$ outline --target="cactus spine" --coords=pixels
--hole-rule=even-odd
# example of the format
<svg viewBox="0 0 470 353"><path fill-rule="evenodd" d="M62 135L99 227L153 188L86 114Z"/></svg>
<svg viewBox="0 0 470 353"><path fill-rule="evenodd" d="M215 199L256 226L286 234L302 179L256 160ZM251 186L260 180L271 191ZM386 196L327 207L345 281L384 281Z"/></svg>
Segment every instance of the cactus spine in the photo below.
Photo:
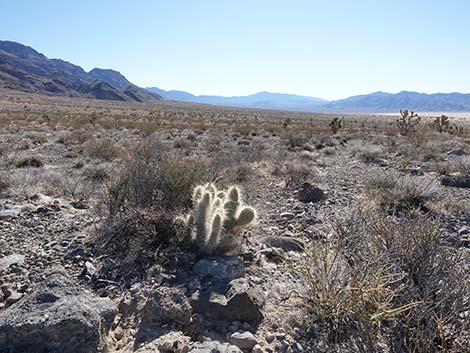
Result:
<svg viewBox="0 0 470 353"><path fill-rule="evenodd" d="M206 255L215 254L224 254L234 251L240 243L240 231L254 221L256 217L256 212L254 208L244 205L241 200L240 188L233 186L226 191L219 190L211 183L203 186L199 185L193 190L193 212L185 218L187 226L195 229L195 236L191 237L199 253Z"/></svg>

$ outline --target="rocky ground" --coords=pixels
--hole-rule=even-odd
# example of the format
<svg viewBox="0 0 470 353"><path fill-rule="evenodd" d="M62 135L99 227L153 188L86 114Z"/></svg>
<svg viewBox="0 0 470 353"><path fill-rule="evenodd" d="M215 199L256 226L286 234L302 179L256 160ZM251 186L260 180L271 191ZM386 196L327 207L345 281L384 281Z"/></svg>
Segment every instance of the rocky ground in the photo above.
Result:
<svg viewBox="0 0 470 353"><path fill-rule="evenodd" d="M403 352L403 345L394 346L384 338L396 321L383 321L375 340L365 339L353 323L338 340L336 328L325 324L338 318L309 309L309 279L297 269L312 266L311 254L318 244L327 244L337 236L337 223L357 209L380 209L380 197L391 197L389 193L377 194L370 180L386 175L425 189L426 196L412 210L436 223L446 247L460 254L459 266L469 266L470 198L469 126L465 120L455 119L466 128L461 134L440 134L426 129L426 137L406 138L397 134L394 117L346 116L344 128L333 136L328 127L331 116L202 107L162 103L158 105L125 104L61 99L44 99L33 95L6 94L1 97L0 126L0 352L254 352ZM178 241L160 242L134 230L135 236L128 236L122 225L144 224L151 211L123 221L110 220L108 209L108 187L124 168L134 146L145 139L156 140L164 153L178 153L179 158L205 158L213 173L209 180L221 185L239 184L243 190L246 202L258 211L257 223L244 231L242 246L237 256L202 256ZM456 352L470 342L468 328L468 285L464 285L457 321L441 319L448 333L446 340ZM353 314L340 316L341 323L356 319ZM416 191L405 184L403 192L407 195ZM152 223L157 234L161 223ZM175 213L187 212L182 206ZM458 279L465 284L468 277ZM442 344L435 346L444 351Z"/></svg>

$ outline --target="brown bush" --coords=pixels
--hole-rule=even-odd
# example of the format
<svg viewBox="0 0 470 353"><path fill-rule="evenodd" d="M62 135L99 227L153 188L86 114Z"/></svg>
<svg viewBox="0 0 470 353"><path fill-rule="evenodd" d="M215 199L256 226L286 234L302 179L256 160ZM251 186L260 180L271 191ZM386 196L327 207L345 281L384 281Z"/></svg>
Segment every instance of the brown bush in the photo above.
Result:
<svg viewBox="0 0 470 353"><path fill-rule="evenodd" d="M119 154L120 149L115 146L111 139L106 138L100 139L94 138L85 142L83 146L83 150L84 154L92 158L101 160L110 161L116 158Z"/></svg>
<svg viewBox="0 0 470 353"><path fill-rule="evenodd" d="M167 209L175 209L189 207L191 202L192 186L207 180L210 166L210 162L203 158L186 157L180 154L162 150L159 144L146 139L144 142L138 145L125 162L121 173L108 185L108 198L107 203L111 215L118 213L128 208L149 208L159 205Z"/></svg>

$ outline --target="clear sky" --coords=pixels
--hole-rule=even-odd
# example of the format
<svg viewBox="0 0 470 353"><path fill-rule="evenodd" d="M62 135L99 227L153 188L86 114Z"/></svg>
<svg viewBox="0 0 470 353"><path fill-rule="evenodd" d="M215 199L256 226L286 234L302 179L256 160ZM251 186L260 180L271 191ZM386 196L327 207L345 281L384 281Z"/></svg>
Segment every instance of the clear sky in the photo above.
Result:
<svg viewBox="0 0 470 353"><path fill-rule="evenodd" d="M184 90L197 94L242 95L263 91L290 93L333 99L378 91L397 92L403 90L413 90L421 92L470 92L470 1L464 0L396 0L317 1L313 0L192 0L92 0L71 1L63 0L0 0L0 39L17 41L30 46L50 57L61 58L81 66L88 71L95 67L116 69L137 85Z"/></svg>

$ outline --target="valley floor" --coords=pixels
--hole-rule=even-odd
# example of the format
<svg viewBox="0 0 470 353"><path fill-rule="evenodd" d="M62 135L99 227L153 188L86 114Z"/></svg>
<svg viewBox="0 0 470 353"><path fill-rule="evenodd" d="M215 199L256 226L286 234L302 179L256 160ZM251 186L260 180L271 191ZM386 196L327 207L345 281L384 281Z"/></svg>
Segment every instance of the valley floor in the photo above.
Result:
<svg viewBox="0 0 470 353"><path fill-rule="evenodd" d="M63 352L75 346L77 352L109 351L114 352L210 352L212 348L222 352L344 352L463 351L470 346L469 316L470 172L470 122L461 118L450 120L464 130L439 133L433 128L433 117L426 117L406 136L399 134L394 116L347 115L343 118L344 124L334 135L329 125L334 116L238 109L170 103L138 104L45 97L2 91L0 105L0 326L8 333L0 334L0 352L33 349L35 343L45 352L48 344ZM244 230L238 254L210 257L199 254L190 243L184 242L174 221L191 209L191 186L212 181L218 188L240 185L245 203L257 209L257 222ZM65 330L46 302L30 302L33 295L38 298L37 285L58 273L89 295L109 300L115 309L111 318L102 314L102 326L88 324L89 317L77 309L71 310L85 326L76 333L98 337L95 344L57 338ZM39 320L37 331L16 321L23 304L48 316L45 323ZM37 342L37 332L54 337L49 343ZM86 294L67 293L67 285L57 298Z"/></svg>

